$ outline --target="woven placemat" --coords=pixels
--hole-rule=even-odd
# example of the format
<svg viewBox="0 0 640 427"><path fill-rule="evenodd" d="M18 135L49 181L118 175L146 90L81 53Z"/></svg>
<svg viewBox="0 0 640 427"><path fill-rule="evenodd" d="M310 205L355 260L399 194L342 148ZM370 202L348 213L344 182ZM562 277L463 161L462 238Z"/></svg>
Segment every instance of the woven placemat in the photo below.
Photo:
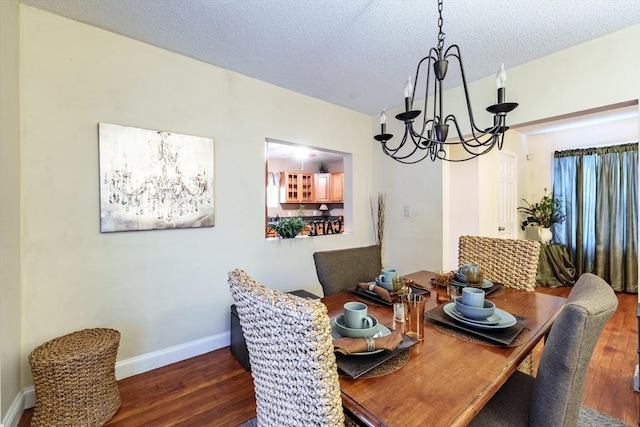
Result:
<svg viewBox="0 0 640 427"><path fill-rule="evenodd" d="M359 378L371 378L383 376L394 372L398 370L404 366L408 362L410 355L410 351L403 351L380 365L361 375ZM341 372L339 372L340 376L347 377Z"/></svg>

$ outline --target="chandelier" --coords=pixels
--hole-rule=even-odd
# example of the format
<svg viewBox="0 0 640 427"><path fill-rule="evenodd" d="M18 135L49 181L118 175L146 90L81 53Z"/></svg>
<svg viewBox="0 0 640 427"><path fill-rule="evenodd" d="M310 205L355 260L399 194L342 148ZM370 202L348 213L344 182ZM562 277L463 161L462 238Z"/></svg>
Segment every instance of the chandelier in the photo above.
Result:
<svg viewBox="0 0 640 427"><path fill-rule="evenodd" d="M443 21L442 17L443 1L439 0L438 5L439 18L438 23L439 30L437 47L430 49L429 54L418 63L414 82L409 78L405 86L404 97L405 111L394 117L404 123L405 129L402 141L396 146L388 144L393 135L386 132L386 113L384 108L380 115L381 132L373 138L380 142L384 153L399 162L407 164L417 163L428 157L433 161L442 160L456 162L470 160L487 153L497 145L502 150L505 132L510 128L506 124L506 115L517 107L517 103L505 102L505 92L506 74L503 63L498 73L496 80L497 88L497 103L486 108L487 111L493 114L493 127L482 129L475 124L459 46L453 44L444 50L444 41L445 35L442 30ZM456 59L460 69L469 119L470 131L465 139L458 121L453 114L445 115L442 84L446 76L450 58ZM423 111L413 109L414 93L423 63L426 67L426 86L424 100L424 113L420 131L414 129L414 121ZM447 146L461 146L462 158L450 159L446 150ZM457 138L454 142L446 142L450 126L454 126ZM429 111L429 89L433 89L432 106ZM433 76L430 74L433 67Z"/></svg>

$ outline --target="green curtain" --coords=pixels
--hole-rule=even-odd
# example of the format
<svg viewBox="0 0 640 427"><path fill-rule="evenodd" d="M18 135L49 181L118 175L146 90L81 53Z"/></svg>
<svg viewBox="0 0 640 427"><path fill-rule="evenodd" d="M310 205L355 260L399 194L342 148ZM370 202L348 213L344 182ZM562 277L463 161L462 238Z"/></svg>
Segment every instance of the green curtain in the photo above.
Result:
<svg viewBox="0 0 640 427"><path fill-rule="evenodd" d="M566 216L565 223L553 225L555 240L566 245L575 264L577 277L582 273L590 272L599 276L607 281L615 291L638 292L638 255L637 251L638 219L637 173L638 165L638 143L613 146L554 152L554 174L553 193L562 201Z"/></svg>

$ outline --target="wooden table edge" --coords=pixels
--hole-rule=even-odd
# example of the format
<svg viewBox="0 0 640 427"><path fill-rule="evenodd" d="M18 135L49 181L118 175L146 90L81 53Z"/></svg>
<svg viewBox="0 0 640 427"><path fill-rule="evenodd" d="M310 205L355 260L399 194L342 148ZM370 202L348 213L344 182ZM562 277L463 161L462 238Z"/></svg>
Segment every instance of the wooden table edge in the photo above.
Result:
<svg viewBox="0 0 640 427"><path fill-rule="evenodd" d="M358 420L357 424L369 427L387 427L387 424L378 418L378 417L351 398L347 393L341 391L341 393L343 404L343 408L345 412L345 417L349 414L353 415L352 418Z"/></svg>

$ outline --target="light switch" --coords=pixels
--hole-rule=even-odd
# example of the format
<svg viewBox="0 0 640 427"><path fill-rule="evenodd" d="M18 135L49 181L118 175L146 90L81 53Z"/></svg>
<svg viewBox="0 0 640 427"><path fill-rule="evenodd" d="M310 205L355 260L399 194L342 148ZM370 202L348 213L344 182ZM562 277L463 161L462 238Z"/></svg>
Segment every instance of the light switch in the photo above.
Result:
<svg viewBox="0 0 640 427"><path fill-rule="evenodd" d="M409 205L405 205L404 208L404 217L411 217L411 207Z"/></svg>

